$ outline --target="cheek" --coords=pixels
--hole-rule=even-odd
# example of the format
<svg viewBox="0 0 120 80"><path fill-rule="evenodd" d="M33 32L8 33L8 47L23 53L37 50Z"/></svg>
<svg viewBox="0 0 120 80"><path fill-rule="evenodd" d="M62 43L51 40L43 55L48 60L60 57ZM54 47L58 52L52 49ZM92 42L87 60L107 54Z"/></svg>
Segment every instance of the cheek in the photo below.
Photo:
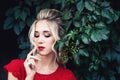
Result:
<svg viewBox="0 0 120 80"><path fill-rule="evenodd" d="M50 39L45 42L50 46L53 46L55 41L54 39Z"/></svg>
<svg viewBox="0 0 120 80"><path fill-rule="evenodd" d="M53 45L54 43L54 41L47 41L47 42L49 45Z"/></svg>
<svg viewBox="0 0 120 80"><path fill-rule="evenodd" d="M34 43L37 44L37 42L38 41L34 40Z"/></svg>

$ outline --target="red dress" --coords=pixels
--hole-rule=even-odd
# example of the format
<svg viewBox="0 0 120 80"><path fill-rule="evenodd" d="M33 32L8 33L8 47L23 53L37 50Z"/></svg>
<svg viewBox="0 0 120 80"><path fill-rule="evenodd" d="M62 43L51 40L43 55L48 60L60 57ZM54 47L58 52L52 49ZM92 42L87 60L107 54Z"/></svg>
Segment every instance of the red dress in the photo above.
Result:
<svg viewBox="0 0 120 80"><path fill-rule="evenodd" d="M61 66L59 66L56 71L50 74L44 74L36 73L34 77L34 80L76 80L76 79L72 71ZM18 77L18 80L25 80L26 74L25 69L23 64L24 62L24 60L16 59L14 60L13 60L8 64L4 66L4 68L7 72L11 72L17 79Z"/></svg>

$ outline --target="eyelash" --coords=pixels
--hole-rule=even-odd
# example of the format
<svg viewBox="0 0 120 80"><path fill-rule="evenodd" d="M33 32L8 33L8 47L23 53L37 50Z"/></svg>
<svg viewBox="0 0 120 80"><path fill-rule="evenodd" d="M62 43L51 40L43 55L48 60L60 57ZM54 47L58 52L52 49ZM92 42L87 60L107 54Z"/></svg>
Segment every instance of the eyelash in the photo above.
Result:
<svg viewBox="0 0 120 80"><path fill-rule="evenodd" d="M34 35L34 37L38 38L39 37L39 33L35 32Z"/></svg>
<svg viewBox="0 0 120 80"><path fill-rule="evenodd" d="M47 38L51 36L49 35L43 35Z"/></svg>
<svg viewBox="0 0 120 80"><path fill-rule="evenodd" d="M38 38L40 36L38 35L34 35L35 38Z"/></svg>
<svg viewBox="0 0 120 80"><path fill-rule="evenodd" d="M44 37L48 38L49 37L52 35L44 35ZM40 35L36 35L35 33L34 37L38 38L39 36Z"/></svg>

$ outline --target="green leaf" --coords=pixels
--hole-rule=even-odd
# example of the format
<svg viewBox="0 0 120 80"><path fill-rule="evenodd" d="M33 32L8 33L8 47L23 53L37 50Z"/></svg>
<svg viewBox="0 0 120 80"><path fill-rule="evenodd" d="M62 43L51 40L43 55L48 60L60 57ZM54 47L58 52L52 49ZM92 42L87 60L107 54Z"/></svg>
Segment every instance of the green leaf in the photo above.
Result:
<svg viewBox="0 0 120 80"><path fill-rule="evenodd" d="M62 50L64 46L64 42L60 41L57 41L55 45L55 48L58 48L60 52Z"/></svg>
<svg viewBox="0 0 120 80"><path fill-rule="evenodd" d="M101 76L99 80L106 80L104 76Z"/></svg>
<svg viewBox="0 0 120 80"><path fill-rule="evenodd" d="M63 18L66 20L70 19L71 18L72 18L71 12L69 11L65 11L63 14Z"/></svg>
<svg viewBox="0 0 120 80"><path fill-rule="evenodd" d="M79 40L76 40L76 46L80 45L80 44Z"/></svg>
<svg viewBox="0 0 120 80"><path fill-rule="evenodd" d="M22 49L28 49L30 47L30 43L28 42L24 36L20 36L18 40L19 48Z"/></svg>
<svg viewBox="0 0 120 80"><path fill-rule="evenodd" d="M119 17L120 15L120 11L115 11L115 12Z"/></svg>
<svg viewBox="0 0 120 80"><path fill-rule="evenodd" d="M79 52L80 55L87 57L89 57L89 54L86 50L80 49Z"/></svg>
<svg viewBox="0 0 120 80"><path fill-rule="evenodd" d="M65 26L63 26L66 32L69 30L72 23L72 20L68 21L66 21L66 22L62 24Z"/></svg>
<svg viewBox="0 0 120 80"><path fill-rule="evenodd" d="M76 64L79 65L80 65L80 61L79 54L73 54L73 58Z"/></svg>
<svg viewBox="0 0 120 80"><path fill-rule="evenodd" d="M41 7L42 6L36 6L36 13L38 13L40 11Z"/></svg>
<svg viewBox="0 0 120 80"><path fill-rule="evenodd" d="M100 61L101 65L103 68L107 67L106 63L104 61Z"/></svg>
<svg viewBox="0 0 120 80"><path fill-rule="evenodd" d="M109 20L106 21L108 22L106 23L111 23L113 21L112 16L108 9L103 9L101 15Z"/></svg>
<svg viewBox="0 0 120 80"><path fill-rule="evenodd" d="M81 27L80 24L80 22L74 21L74 26L77 27Z"/></svg>
<svg viewBox="0 0 120 80"><path fill-rule="evenodd" d="M100 23L96 23L95 26L96 27L100 29L105 28L106 28L106 26L104 22L98 22Z"/></svg>
<svg viewBox="0 0 120 80"><path fill-rule="evenodd" d="M106 53L106 59L107 57L108 61L112 61L115 60L119 63L120 62L119 59L120 61L119 56L115 50L111 49L109 49Z"/></svg>
<svg viewBox="0 0 120 80"><path fill-rule="evenodd" d="M74 15L73 20L79 20L80 18L80 13L81 12L77 11L75 13L75 17Z"/></svg>
<svg viewBox="0 0 120 80"><path fill-rule="evenodd" d="M78 11L81 12L82 12L84 8L84 4L83 0L80 0L77 4L76 6Z"/></svg>
<svg viewBox="0 0 120 80"><path fill-rule="evenodd" d="M91 0L96 3L98 1L96 0Z"/></svg>
<svg viewBox="0 0 120 80"><path fill-rule="evenodd" d="M118 52L120 52L120 43L118 43L118 44L114 46L114 49Z"/></svg>
<svg viewBox="0 0 120 80"><path fill-rule="evenodd" d="M29 41L24 37L26 36L20 35L18 39L18 42L19 46L18 47L20 48L21 52L19 55L19 58L24 59L25 59L30 50L28 49L30 49L30 45Z"/></svg>
<svg viewBox="0 0 120 80"><path fill-rule="evenodd" d="M88 25L86 26L85 27L85 33L88 35L90 35L92 29L92 25Z"/></svg>
<svg viewBox="0 0 120 80"><path fill-rule="evenodd" d="M29 53L29 49L25 49L27 50L22 50L20 54L19 55L20 60L21 59L25 59L26 58L28 53Z"/></svg>
<svg viewBox="0 0 120 80"><path fill-rule="evenodd" d="M24 22L27 16L27 13L23 10L21 13L20 17Z"/></svg>
<svg viewBox="0 0 120 80"><path fill-rule="evenodd" d="M56 4L59 4L63 1L61 0L54 0L55 5Z"/></svg>
<svg viewBox="0 0 120 80"><path fill-rule="evenodd" d="M19 28L20 26L17 22L14 26L14 29L13 29L15 33L15 34L19 35L20 33Z"/></svg>
<svg viewBox="0 0 120 80"><path fill-rule="evenodd" d="M34 21L35 19L34 20L33 16L28 16L26 20L27 27L28 25L30 27Z"/></svg>
<svg viewBox="0 0 120 80"><path fill-rule="evenodd" d="M24 7L23 11L29 16L30 14L30 9L28 7Z"/></svg>
<svg viewBox="0 0 120 80"><path fill-rule="evenodd" d="M14 9L15 17L15 19L18 19L20 16L21 15L20 6L16 6Z"/></svg>
<svg viewBox="0 0 120 80"><path fill-rule="evenodd" d="M112 60L111 52L110 49L108 49L105 56L106 56L107 60L110 61Z"/></svg>
<svg viewBox="0 0 120 80"><path fill-rule="evenodd" d="M67 40L66 42L65 40L65 45L68 46L69 46L69 40Z"/></svg>
<svg viewBox="0 0 120 80"><path fill-rule="evenodd" d="M25 23L21 21L22 22L17 23L19 22L17 22L14 27L14 32L18 35L21 33L25 26Z"/></svg>
<svg viewBox="0 0 120 80"><path fill-rule="evenodd" d="M64 6L65 8L66 0L61 0L61 7L63 10Z"/></svg>
<svg viewBox="0 0 120 80"><path fill-rule="evenodd" d="M92 71L94 68L94 63L90 63L89 66L89 71Z"/></svg>
<svg viewBox="0 0 120 80"><path fill-rule="evenodd" d="M81 19L82 23L81 21L82 26L85 26L88 20L87 19L84 15Z"/></svg>
<svg viewBox="0 0 120 80"><path fill-rule="evenodd" d="M30 0L25 0L25 3L30 6L32 6L32 1Z"/></svg>
<svg viewBox="0 0 120 80"><path fill-rule="evenodd" d="M18 19L20 17L21 13L20 9L15 9L15 19Z"/></svg>
<svg viewBox="0 0 120 80"><path fill-rule="evenodd" d="M13 21L14 21L13 17L8 17L5 21L3 29L6 30L13 28Z"/></svg>
<svg viewBox="0 0 120 80"><path fill-rule="evenodd" d="M107 29L103 29L101 30L96 30L92 31L91 36L92 41L97 42L97 41L106 40L108 39L108 36L107 36L109 32Z"/></svg>
<svg viewBox="0 0 120 80"><path fill-rule="evenodd" d="M76 34L78 34L77 31L72 31L72 30L64 37L68 38L69 41L71 39L74 40Z"/></svg>
<svg viewBox="0 0 120 80"><path fill-rule="evenodd" d="M114 75L110 77L110 80L116 80L115 76Z"/></svg>
<svg viewBox="0 0 120 80"><path fill-rule="evenodd" d="M28 42L21 42L21 44L19 44L19 48L22 49L28 49L30 45Z"/></svg>
<svg viewBox="0 0 120 80"><path fill-rule="evenodd" d="M95 9L97 10L94 10L94 13L97 15L101 15L101 13L99 9Z"/></svg>
<svg viewBox="0 0 120 80"><path fill-rule="evenodd" d="M113 15L113 19L115 22L119 19L120 15L119 17L115 12Z"/></svg>
<svg viewBox="0 0 120 80"><path fill-rule="evenodd" d="M101 3L101 6L103 7L107 7L111 4L109 2L105 1Z"/></svg>
<svg viewBox="0 0 120 80"><path fill-rule="evenodd" d="M90 11L93 11L94 9L94 8L90 3L89 1L85 1L85 8Z"/></svg>
<svg viewBox="0 0 120 80"><path fill-rule="evenodd" d="M25 7L21 10L20 6L18 6L14 8L15 15L15 19L21 18L24 22L25 20L28 14L29 15L30 15L30 11L29 8Z"/></svg>
<svg viewBox="0 0 120 80"><path fill-rule="evenodd" d="M89 44L90 42L88 37L86 36L88 35L83 35L85 34L81 35L82 42L85 44Z"/></svg>
<svg viewBox="0 0 120 80"><path fill-rule="evenodd" d="M20 31L22 31L25 27L25 23L22 21L19 23L20 27Z"/></svg>

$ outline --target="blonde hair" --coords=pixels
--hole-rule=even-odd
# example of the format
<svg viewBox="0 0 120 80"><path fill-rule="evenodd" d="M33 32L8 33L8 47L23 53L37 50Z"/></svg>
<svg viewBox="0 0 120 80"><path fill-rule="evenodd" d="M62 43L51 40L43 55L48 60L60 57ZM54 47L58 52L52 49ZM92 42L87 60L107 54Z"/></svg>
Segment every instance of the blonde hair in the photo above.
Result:
<svg viewBox="0 0 120 80"><path fill-rule="evenodd" d="M61 16L61 12L57 10L53 9L45 9L41 10L37 15L37 18L33 23L29 31L29 37L31 45L32 50L34 48L35 48L34 38L34 34L36 23L40 20L46 20L49 27L50 28L54 38L55 38L55 41L52 48L53 52L55 53L56 59L58 63L62 63L60 56L60 52L57 52L54 48L54 44L55 46L56 41L60 40L60 35L63 34L64 31L61 26L62 24Z"/></svg>

